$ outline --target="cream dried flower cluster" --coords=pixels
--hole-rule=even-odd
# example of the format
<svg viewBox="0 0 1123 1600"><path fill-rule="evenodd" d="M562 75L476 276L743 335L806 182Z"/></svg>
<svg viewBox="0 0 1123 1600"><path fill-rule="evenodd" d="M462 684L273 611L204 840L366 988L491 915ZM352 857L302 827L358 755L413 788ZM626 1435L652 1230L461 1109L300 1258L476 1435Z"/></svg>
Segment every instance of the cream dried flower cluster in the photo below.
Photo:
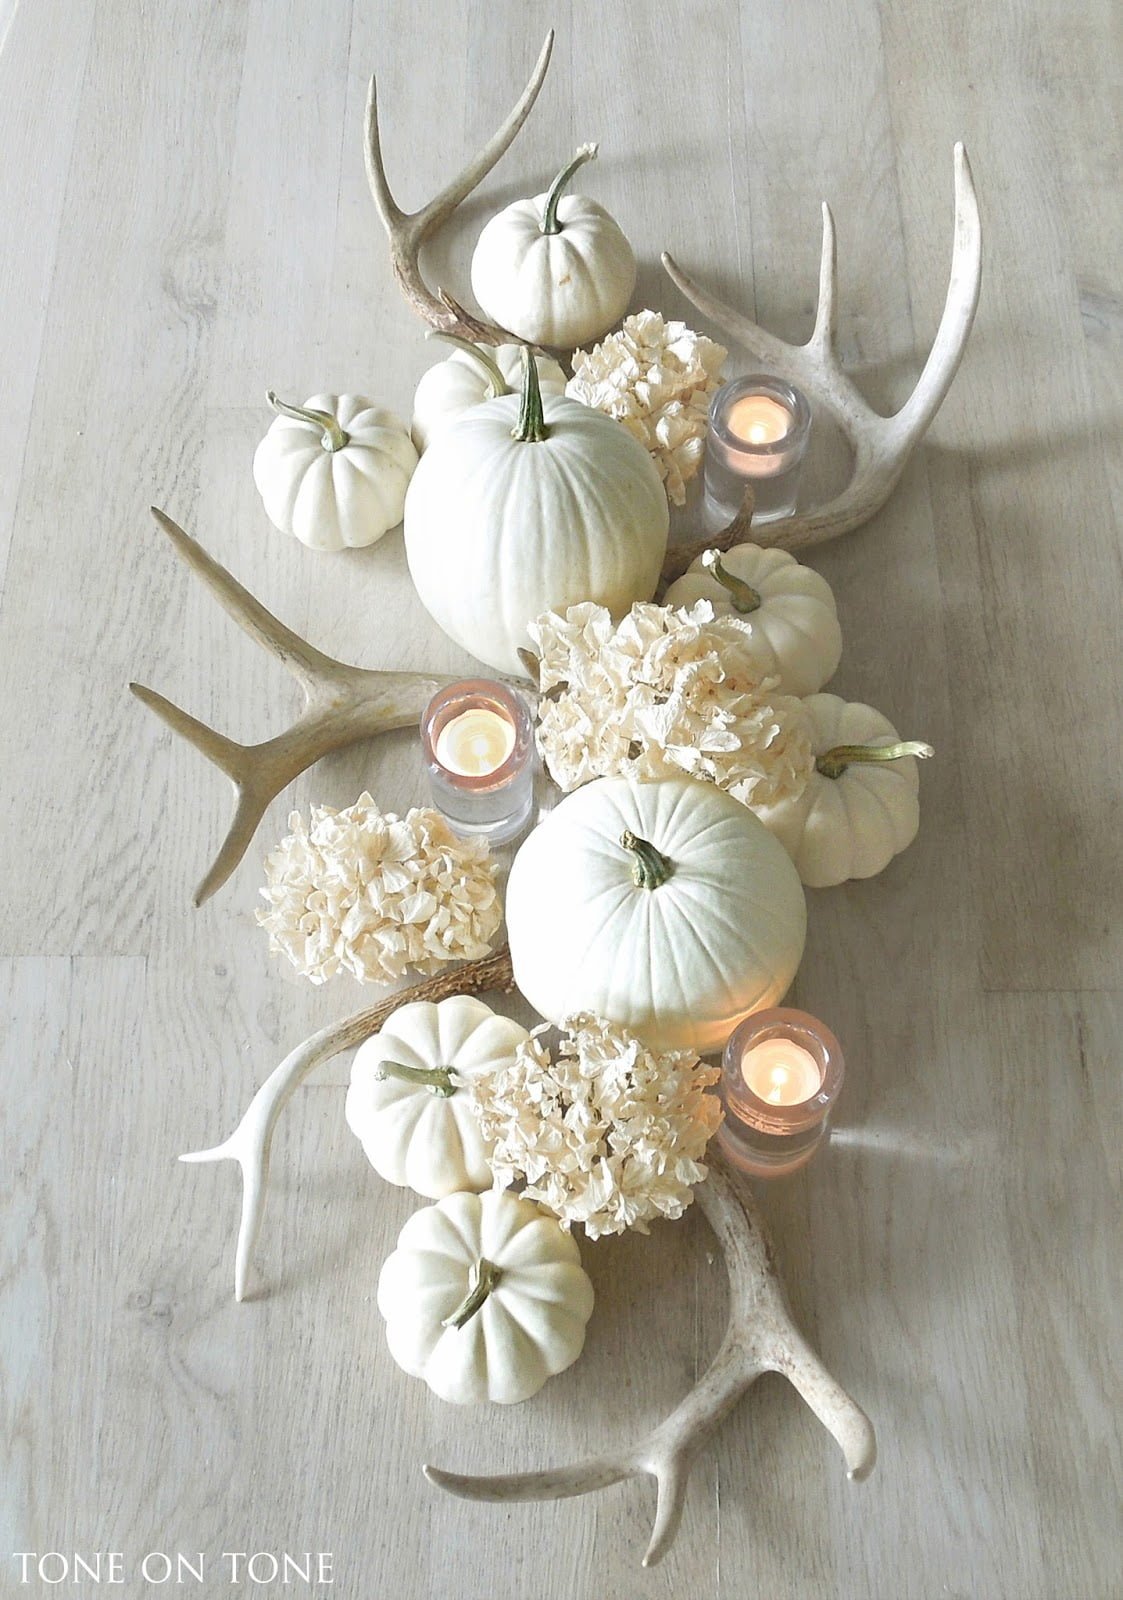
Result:
<svg viewBox="0 0 1123 1600"><path fill-rule="evenodd" d="M715 617L711 603L703 598L689 610L639 603L617 625L605 608L588 602L539 617L527 630L539 650L541 695L536 733L539 750L553 780L567 792L596 777L629 774L646 781L688 773L716 784L747 805L770 805L800 795L813 769L811 731L806 709L797 697L775 693L776 678L762 678L748 644L749 632L738 617Z"/></svg>
<svg viewBox="0 0 1123 1600"><path fill-rule="evenodd" d="M620 331L607 337L590 352L578 351L574 357L574 375L565 388L568 396L618 419L651 454L674 505L684 504L686 483L695 476L702 459L709 412L709 397L718 387L727 349L676 321L666 322L660 314L646 310L625 319Z"/></svg>
<svg viewBox="0 0 1123 1600"><path fill-rule="evenodd" d="M493 1146L489 1159L498 1187L524 1182L524 1194L554 1212L566 1228L579 1221L591 1239L633 1228L645 1233L650 1219L679 1217L693 1199L693 1186L707 1177L701 1158L723 1115L717 1097L703 1092L720 1078L719 1070L704 1066L692 1051L655 1053L624 1028L587 1015L569 1019L553 1057L540 1040L543 1024L507 1060L472 1077L469 1087L484 1138Z"/></svg>
<svg viewBox="0 0 1123 1600"><path fill-rule="evenodd" d="M448 963L485 957L503 916L494 863L487 842L458 840L437 810L416 808L403 817L380 813L367 792L353 805L341 811L314 806L308 826L298 811L289 816L290 833L266 859L267 887L260 891L269 908L257 912L257 921L268 931L271 951L283 953L297 970L317 985L344 971L363 982L392 982L409 970L430 976Z"/></svg>

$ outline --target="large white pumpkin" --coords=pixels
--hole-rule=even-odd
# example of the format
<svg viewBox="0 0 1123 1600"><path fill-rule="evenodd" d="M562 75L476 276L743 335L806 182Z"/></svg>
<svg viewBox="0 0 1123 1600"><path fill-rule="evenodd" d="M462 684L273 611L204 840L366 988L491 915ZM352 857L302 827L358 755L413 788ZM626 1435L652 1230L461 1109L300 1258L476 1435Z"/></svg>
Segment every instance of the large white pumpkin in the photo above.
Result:
<svg viewBox="0 0 1123 1600"><path fill-rule="evenodd" d="M931 756L930 745L902 741L891 723L874 708L826 693L809 696L804 703L810 718L816 766L799 798L753 809L791 855L802 881L810 887L825 887L875 875L911 843L919 828L919 776L915 756Z"/></svg>
<svg viewBox="0 0 1123 1600"><path fill-rule="evenodd" d="M487 401L521 389L522 345L511 344L489 347L478 346L454 336L443 334L439 338L460 346L445 359L437 363L422 375L415 392L411 425L411 437L418 452L422 453L435 435L469 410ZM565 393L566 377L560 365L549 356L539 355L535 359L542 394L560 395Z"/></svg>
<svg viewBox="0 0 1123 1600"><path fill-rule="evenodd" d="M504 396L475 408L436 436L422 457L406 497L404 534L410 572L422 602L444 632L498 672L525 674L517 650L528 645L527 624L545 611L591 600L619 613L654 594L665 555L669 517L665 492L649 454L616 419L563 397L541 399L535 366L526 360L523 396Z"/></svg>
<svg viewBox="0 0 1123 1600"><path fill-rule="evenodd" d="M643 784L621 777L596 780L565 798L529 836L514 859L507 890L508 933L516 984L531 1006L556 1025L575 1013L590 1012L630 1028L657 1049L692 1048L704 1055L720 1048L739 1019L782 998L795 974L804 948L806 906L797 874L783 848L745 807L714 785L690 777Z"/></svg>

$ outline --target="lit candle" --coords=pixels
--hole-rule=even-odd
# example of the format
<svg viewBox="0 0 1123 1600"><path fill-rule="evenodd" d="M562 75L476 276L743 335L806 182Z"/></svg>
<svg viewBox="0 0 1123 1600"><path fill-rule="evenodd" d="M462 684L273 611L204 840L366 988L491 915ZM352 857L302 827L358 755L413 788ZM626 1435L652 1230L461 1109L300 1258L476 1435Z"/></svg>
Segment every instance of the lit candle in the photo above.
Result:
<svg viewBox="0 0 1123 1600"><path fill-rule="evenodd" d="M730 432L740 440L754 445L771 444L783 439L792 427L793 418L791 409L772 397L761 394L749 394L735 401L729 409L727 421Z"/></svg>
<svg viewBox="0 0 1123 1600"><path fill-rule="evenodd" d="M779 1037L766 1040L746 1051L741 1060L741 1072L746 1084L761 1100L773 1105L790 1106L801 1104L817 1094L822 1084L822 1072L812 1053L790 1038Z"/></svg>
<svg viewBox="0 0 1123 1600"><path fill-rule="evenodd" d="M771 1177L792 1173L808 1162L827 1134L829 1116L843 1082L844 1064L838 1041L826 1026L804 1012L784 1007L751 1014L735 1029L726 1046L719 1091L726 1115L716 1137L723 1150L734 1164L755 1177Z"/></svg>
<svg viewBox="0 0 1123 1600"><path fill-rule="evenodd" d="M532 724L526 703L505 684L483 680L468 680L450 685L432 698L421 720L422 751L428 771L432 800L459 834L485 835L495 843L505 842L521 832L529 820L533 804L535 762Z"/></svg>
<svg viewBox="0 0 1123 1600"><path fill-rule="evenodd" d="M811 418L805 397L789 384L770 376L754 375L733 380L718 391L711 404L704 471L706 523L714 528L727 525L739 512L747 486L751 484L755 494L754 523L767 523L789 515L795 510L800 470L808 442Z"/></svg>
<svg viewBox="0 0 1123 1600"><path fill-rule="evenodd" d="M435 754L438 761L449 773L465 776L480 776L492 774L500 768L510 755L515 743L515 728L511 719L502 713L480 706L461 712L444 724L436 740Z"/></svg>

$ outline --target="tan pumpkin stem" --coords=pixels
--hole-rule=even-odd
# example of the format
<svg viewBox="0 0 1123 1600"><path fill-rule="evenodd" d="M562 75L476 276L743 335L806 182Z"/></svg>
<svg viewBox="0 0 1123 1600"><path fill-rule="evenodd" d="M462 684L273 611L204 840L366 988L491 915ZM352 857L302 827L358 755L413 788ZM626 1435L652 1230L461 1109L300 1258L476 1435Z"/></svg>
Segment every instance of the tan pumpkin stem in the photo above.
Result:
<svg viewBox="0 0 1123 1600"><path fill-rule="evenodd" d="M438 1098L450 1098L458 1092L459 1085L454 1080L455 1075L449 1067L418 1068L391 1060L382 1060L375 1076L380 1080L393 1079L430 1090Z"/></svg>
<svg viewBox="0 0 1123 1600"><path fill-rule="evenodd" d="M625 831L621 837L621 847L635 856L632 868L633 881L636 886L651 890L659 887L673 875L675 865L649 841L639 838L630 831Z"/></svg>
<svg viewBox="0 0 1123 1600"><path fill-rule="evenodd" d="M851 764L888 762L911 756L920 759L931 758L935 752L930 744L912 741L903 741L885 745L843 745L837 746L817 757L815 767L821 775L830 779L839 779Z"/></svg>
<svg viewBox="0 0 1123 1600"><path fill-rule="evenodd" d="M599 147L597 143L590 143L580 147L566 167L555 178L548 192L542 218L541 231L544 235L555 235L563 231L557 215L558 204L564 190L574 175L585 163L596 158Z"/></svg>
<svg viewBox="0 0 1123 1600"><path fill-rule="evenodd" d="M462 1328L482 1307L491 1293L503 1276L503 1270L485 1257L479 1257L470 1270L468 1281L468 1292L461 1304L449 1317L443 1319L442 1326L457 1329Z"/></svg>
<svg viewBox="0 0 1123 1600"><path fill-rule="evenodd" d="M295 406L281 400L274 391L269 390L266 397L271 408L280 415L321 428L323 432L323 448L330 453L334 453L346 447L350 441L350 437L331 413L314 408Z"/></svg>
<svg viewBox="0 0 1123 1600"><path fill-rule="evenodd" d="M731 573L723 564L718 550L710 548L701 557L702 564L714 579L728 592L733 609L740 614L747 615L760 608L762 601L761 593L745 581Z"/></svg>
<svg viewBox="0 0 1123 1600"><path fill-rule="evenodd" d="M439 339L457 348L472 358L477 365L482 368L487 378L492 398L497 398L512 392L506 378L496 362L485 351L482 347L455 333L436 329L428 329L425 335L425 339Z"/></svg>

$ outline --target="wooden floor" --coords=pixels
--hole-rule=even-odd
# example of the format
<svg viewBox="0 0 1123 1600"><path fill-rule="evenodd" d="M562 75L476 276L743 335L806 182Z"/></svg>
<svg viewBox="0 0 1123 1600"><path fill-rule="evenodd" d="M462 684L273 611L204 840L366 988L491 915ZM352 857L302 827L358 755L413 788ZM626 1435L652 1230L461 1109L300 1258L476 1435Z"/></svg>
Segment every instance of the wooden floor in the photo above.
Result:
<svg viewBox="0 0 1123 1600"><path fill-rule="evenodd" d="M3 842L0 996L6 1219L0 1237L2 1567L13 1593L96 1592L19 1580L13 1551L124 1552L128 1595L147 1593L134 1568L148 1550L207 1554L206 1594L232 1593L222 1551L333 1552L334 1594L357 1600L764 1596L771 1600L1117 1600L1123 1593L1118 1405L1121 954L1120 434L1123 424L1118 13L1111 0L920 0L617 6L574 0L408 5L396 0L0 0L0 814ZM240 1307L231 1298L235 1170L177 1167L175 1156L229 1132L257 1082L306 1032L369 1001L348 979L314 992L271 961L252 919L263 854L294 804L349 803L366 784L389 809L422 797L416 740L405 734L327 762L277 803L243 868L201 912L189 897L226 824L227 785L126 695L136 676L239 738L267 736L292 713L292 688L178 566L147 515L159 502L311 640L367 665L465 667L411 594L399 535L354 556L317 557L270 530L248 471L269 385L298 400L319 388L363 388L404 412L431 351L396 293L363 172L360 129L368 73L381 72L388 167L405 204L420 204L490 132L522 85L549 23L559 36L547 86L525 134L434 253L434 277L466 295L468 252L486 214L545 182L578 141L602 141L589 187L621 217L643 260L636 303L687 311L656 265L663 247L789 338L810 329L822 197L838 219L844 353L879 403L904 398L938 321L950 255L953 140L967 141L980 189L987 251L982 307L959 380L888 508L862 531L811 556L837 593L847 650L834 688L873 703L939 753L923 770L921 838L878 880L810 895L810 939L795 998L836 1028L851 1064L836 1143L810 1170L763 1193L802 1324L878 1425L882 1458L868 1485L849 1486L834 1446L788 1387L766 1379L726 1423L696 1469L680 1538L662 1568L639 1570L653 1506L641 1483L561 1504L500 1509L452 1502L424 1484L420 1462L494 1471L564 1460L639 1433L672 1407L716 1348L725 1315L722 1264L701 1218L583 1250L599 1296L586 1357L527 1406L475 1416L445 1407L389 1360L373 1295L377 1271L414 1201L376 1179L343 1122L344 1060L295 1099L273 1151L274 1198L259 1261L271 1292Z"/></svg>

